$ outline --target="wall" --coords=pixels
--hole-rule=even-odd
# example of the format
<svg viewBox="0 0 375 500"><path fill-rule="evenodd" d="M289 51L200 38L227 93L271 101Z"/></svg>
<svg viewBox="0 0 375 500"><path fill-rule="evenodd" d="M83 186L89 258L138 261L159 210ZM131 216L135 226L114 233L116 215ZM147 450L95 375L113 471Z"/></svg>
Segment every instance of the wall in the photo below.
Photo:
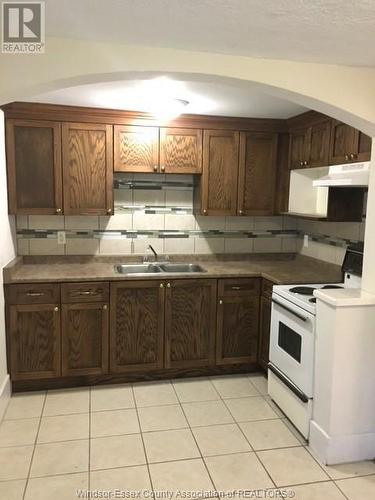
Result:
<svg viewBox="0 0 375 500"><path fill-rule="evenodd" d="M5 153L4 116L2 111L0 111L0 250L0 264L1 270L15 255L15 231L14 216L8 216L7 199ZM0 277L0 419L1 419L7 403L10 389L6 360L5 329L4 302L2 271Z"/></svg>
<svg viewBox="0 0 375 500"><path fill-rule="evenodd" d="M364 223L326 223L299 220L285 216L275 217L205 217L193 215L193 176L130 174L116 174L115 179L115 215L110 217L100 216L27 216L17 217L18 253L24 255L59 254L76 255L80 254L91 255L145 254L148 243L152 245L159 254L200 254L297 252L341 265L346 245L352 241L363 240ZM66 244L58 244L57 231L65 231ZM301 234L309 234L309 248L302 247Z"/></svg>
<svg viewBox="0 0 375 500"><path fill-rule="evenodd" d="M47 38L45 54L36 56L0 54L0 104L16 100L26 100L31 96L50 90L87 83L134 78L146 78L161 74L183 79L208 80L212 82L224 82L236 86L247 86L252 83L260 85L266 91L342 120L374 136L375 132L375 69L288 61L245 57L151 47L132 46L121 44L68 39Z"/></svg>

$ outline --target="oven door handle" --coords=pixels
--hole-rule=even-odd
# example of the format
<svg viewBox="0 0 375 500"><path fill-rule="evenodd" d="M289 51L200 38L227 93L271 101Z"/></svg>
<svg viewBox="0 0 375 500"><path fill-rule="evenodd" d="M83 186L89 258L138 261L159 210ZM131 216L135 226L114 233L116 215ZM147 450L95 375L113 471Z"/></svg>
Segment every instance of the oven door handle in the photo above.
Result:
<svg viewBox="0 0 375 500"><path fill-rule="evenodd" d="M305 322L308 321L309 318L300 314L292 309L288 307L282 303L272 298L272 302L276 304L289 312L300 319L301 320Z"/></svg>
<svg viewBox="0 0 375 500"><path fill-rule="evenodd" d="M305 393L304 393L290 381L289 380L284 374L271 363L268 364L268 369L283 383L304 403L307 403L309 400Z"/></svg>

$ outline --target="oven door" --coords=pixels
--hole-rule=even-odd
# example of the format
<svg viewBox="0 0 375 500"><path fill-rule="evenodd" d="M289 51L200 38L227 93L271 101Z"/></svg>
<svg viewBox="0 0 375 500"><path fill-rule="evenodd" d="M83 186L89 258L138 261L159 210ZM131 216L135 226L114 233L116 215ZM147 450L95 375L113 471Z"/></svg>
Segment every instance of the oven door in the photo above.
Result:
<svg viewBox="0 0 375 500"><path fill-rule="evenodd" d="M272 298L271 332L270 335L270 362L310 399L313 394L313 366L314 360L315 338L314 331L315 317L277 294L273 293Z"/></svg>

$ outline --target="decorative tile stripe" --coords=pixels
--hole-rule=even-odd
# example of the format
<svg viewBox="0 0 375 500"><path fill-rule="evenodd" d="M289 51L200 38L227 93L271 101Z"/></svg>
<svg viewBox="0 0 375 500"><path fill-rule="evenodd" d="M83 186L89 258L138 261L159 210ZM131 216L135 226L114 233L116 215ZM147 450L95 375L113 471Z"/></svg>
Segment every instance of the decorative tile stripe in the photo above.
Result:
<svg viewBox="0 0 375 500"><path fill-rule="evenodd" d="M164 230L90 230L86 231L72 230L65 230L66 238L72 239L77 238L86 238L90 239L95 238L100 239L111 238L111 239L147 237L154 238L188 238L192 237L207 238L267 238L281 237L282 238L296 238L301 233L297 230L279 230L257 231L240 231L218 230L188 230L184 231L178 230ZM17 232L18 237L23 239L46 238L57 238L57 230L43 230L19 229Z"/></svg>

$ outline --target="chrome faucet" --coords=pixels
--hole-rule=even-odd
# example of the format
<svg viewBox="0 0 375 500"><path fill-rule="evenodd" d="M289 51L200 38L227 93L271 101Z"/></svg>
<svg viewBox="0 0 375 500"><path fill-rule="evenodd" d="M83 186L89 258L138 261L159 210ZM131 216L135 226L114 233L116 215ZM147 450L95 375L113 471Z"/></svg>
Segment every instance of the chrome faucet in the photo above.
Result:
<svg viewBox="0 0 375 500"><path fill-rule="evenodd" d="M155 262L159 261L158 260L158 255L154 248L153 248L151 244L149 244L147 248L150 249L153 253L155 258Z"/></svg>

